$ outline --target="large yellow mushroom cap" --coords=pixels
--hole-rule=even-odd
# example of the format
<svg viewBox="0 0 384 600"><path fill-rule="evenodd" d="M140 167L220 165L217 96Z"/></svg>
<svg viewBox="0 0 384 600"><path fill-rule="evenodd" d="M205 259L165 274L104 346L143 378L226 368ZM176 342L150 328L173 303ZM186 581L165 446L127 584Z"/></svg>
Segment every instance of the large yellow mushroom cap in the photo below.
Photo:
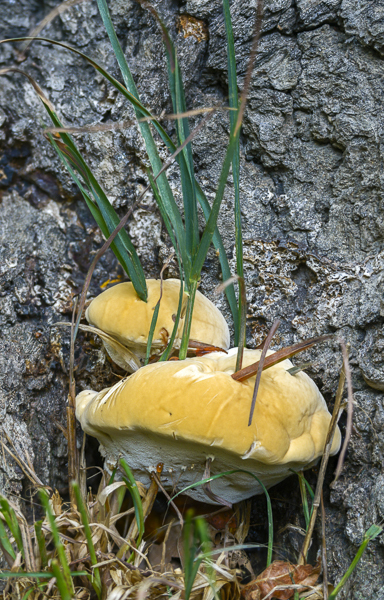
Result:
<svg viewBox="0 0 384 600"><path fill-rule="evenodd" d="M144 357L154 309L160 297L160 280L148 279L147 283L148 293L148 302L143 302L137 295L131 282L122 283L108 289L93 300L86 312L86 317L89 323L101 330L115 337L119 342L133 349L138 356ZM195 299L190 338L198 341L225 349L229 348L229 333L228 326L223 316L214 304L197 290ZM163 282L163 290L158 317L152 344L153 349L164 347L169 336L170 338L174 325L174 317L177 312L180 289L180 281L175 279L168 279ZM179 345L185 320L181 318L175 342L175 347Z"/></svg>
<svg viewBox="0 0 384 600"><path fill-rule="evenodd" d="M78 396L76 413L85 432L100 439L107 457L116 459L122 453L143 484L158 462L164 462L168 487L177 482L179 488L201 478L206 458L212 458L212 472L216 474L231 469L245 469L255 473L267 487L279 482L290 474L290 469L301 469L315 462L323 452L330 419L326 404L315 383L303 372L292 375L286 371L294 365L287 360L265 370L262 375L252 425L247 427L255 380L254 376L241 384L230 377L235 368L236 348L228 353L213 353L201 358L149 365L115 386L92 397L89 392L83 392ZM234 502L260 492L261 488L249 476L237 474L233 475L229 488L224 480L218 479L212 485L213 490L230 501ZM245 350L243 367L259 360L260 350ZM331 452L337 452L340 445L340 433L337 429ZM203 500L201 487L190 493ZM88 394L88 402L81 395Z"/></svg>

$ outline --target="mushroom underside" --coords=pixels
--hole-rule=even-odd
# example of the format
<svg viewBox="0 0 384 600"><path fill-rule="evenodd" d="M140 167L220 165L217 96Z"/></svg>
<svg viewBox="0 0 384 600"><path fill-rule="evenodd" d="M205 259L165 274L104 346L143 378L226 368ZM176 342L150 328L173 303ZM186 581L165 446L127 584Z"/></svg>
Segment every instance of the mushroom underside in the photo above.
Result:
<svg viewBox="0 0 384 600"><path fill-rule="evenodd" d="M97 437L101 443L100 451L106 459L106 470L112 472L119 458L125 458L136 479L148 487L151 480L151 472L156 470L159 463L163 465L161 481L164 488L174 494L193 484L197 483L203 479L207 459L211 459L210 470L210 477L232 471L236 471L213 480L210 485L214 494L233 504L264 492L256 477L268 488L280 482L292 474L291 470L298 470L310 467L316 463L319 457L314 455L310 461L306 463L293 461L281 464L262 463L251 458L243 458L216 445L210 447L194 442L181 440L177 444L177 439L146 431L124 430L114 431L109 436L106 431L88 432ZM184 492L196 500L207 503L217 504L206 495L201 484Z"/></svg>

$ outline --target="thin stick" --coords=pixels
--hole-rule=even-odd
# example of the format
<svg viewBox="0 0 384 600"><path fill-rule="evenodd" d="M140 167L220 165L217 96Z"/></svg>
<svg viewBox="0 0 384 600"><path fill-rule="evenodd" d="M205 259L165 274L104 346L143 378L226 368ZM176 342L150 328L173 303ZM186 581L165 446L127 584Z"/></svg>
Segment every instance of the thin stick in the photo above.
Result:
<svg viewBox="0 0 384 600"><path fill-rule="evenodd" d="M87 494L87 472L85 452L86 438L86 433L83 433L83 437L79 460L79 474L78 478L80 493L82 497L84 504L86 504ZM70 484L70 489L72 487Z"/></svg>
<svg viewBox="0 0 384 600"><path fill-rule="evenodd" d="M336 482L341 473L344 463L346 453L352 433L353 411L353 407L354 401L351 377L351 374L346 346L343 340L340 340L340 344L342 349L344 367L347 383L348 396L346 434L343 445L339 457L335 474L335 480Z"/></svg>
<svg viewBox="0 0 384 600"><path fill-rule="evenodd" d="M325 522L326 518L325 511L323 496L323 490L321 490L321 507L322 529L322 559L323 581L323 592L324 600L328 600L328 583L327 562L327 554L326 541Z"/></svg>
<svg viewBox="0 0 384 600"><path fill-rule="evenodd" d="M70 500L72 505L76 505L76 500L72 484L70 483L73 481L79 482L79 456L76 441L76 419L75 415L76 399L74 369L74 355L75 331L75 316L77 305L77 297L74 301L72 314L71 329L70 352L69 377L69 384L68 405L66 409L67 417L67 433L68 455L68 482L70 494Z"/></svg>
<svg viewBox="0 0 384 600"><path fill-rule="evenodd" d="M160 479L157 474L158 473L152 472L151 474L154 479L157 483L160 489L167 499L169 503L173 508L178 516L181 528L183 528L184 524L184 520L180 511L162 485Z"/></svg>
<svg viewBox="0 0 384 600"><path fill-rule="evenodd" d="M21 469L22 469L24 473L36 487L46 487L38 477L35 472L32 465L30 466L26 463L24 459L19 456L19 454L15 454L6 446L2 440L0 440L0 444L2 445L3 450L6 450L19 465ZM12 440L4 429L3 432L9 444L12 446L16 453L18 452Z"/></svg>
<svg viewBox="0 0 384 600"><path fill-rule="evenodd" d="M249 420L248 425L249 427L252 423L253 416L256 403L257 395L260 383L262 373L267 352L272 339L280 324L280 320L275 320L268 334L264 344L258 366L256 379L254 389L251 406Z"/></svg>
<svg viewBox="0 0 384 600"><path fill-rule="evenodd" d="M314 498L312 508L312 512L306 535L304 541L303 546L299 560L299 564L305 564L307 555L311 540L317 515L318 508L320 504L321 493L323 485L326 470L330 454L335 431L337 425L346 377L345 372L345 364L343 360L343 365L340 374L339 382L332 416L329 427L324 450L320 466ZM346 349L348 355L351 344L347 344Z"/></svg>
<svg viewBox="0 0 384 600"><path fill-rule="evenodd" d="M54 18L68 9L72 7L85 1L86 0L66 0L56 7L29 33L28 37L33 38L37 37L40 33ZM21 45L20 53L21 52L20 60L25 60L25 53L31 43L32 43L33 39L31 39Z"/></svg>
<svg viewBox="0 0 384 600"><path fill-rule="evenodd" d="M257 52L262 26L263 8L263 0L258 0L257 4L256 19L254 28L252 45L248 63L247 71L245 76L243 88L241 95L238 116L234 132L234 135L236 135L241 126L244 113L248 96L249 89L251 81L254 63Z"/></svg>

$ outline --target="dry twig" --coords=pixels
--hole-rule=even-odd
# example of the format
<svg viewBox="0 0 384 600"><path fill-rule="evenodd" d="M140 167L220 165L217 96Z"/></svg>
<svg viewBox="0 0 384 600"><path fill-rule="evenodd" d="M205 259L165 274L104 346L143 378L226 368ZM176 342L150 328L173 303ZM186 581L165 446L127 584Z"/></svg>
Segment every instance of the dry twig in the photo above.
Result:
<svg viewBox="0 0 384 600"><path fill-rule="evenodd" d="M346 377L345 372L345 364L343 361L343 366L341 370L332 417L330 422L324 450L320 466L314 498L312 506L312 512L306 535L304 541L303 546L299 560L299 564L305 564L306 558L312 537L318 510L326 470L331 450L333 440L339 416L345 382ZM346 356L348 356L350 345L347 343L346 350Z"/></svg>

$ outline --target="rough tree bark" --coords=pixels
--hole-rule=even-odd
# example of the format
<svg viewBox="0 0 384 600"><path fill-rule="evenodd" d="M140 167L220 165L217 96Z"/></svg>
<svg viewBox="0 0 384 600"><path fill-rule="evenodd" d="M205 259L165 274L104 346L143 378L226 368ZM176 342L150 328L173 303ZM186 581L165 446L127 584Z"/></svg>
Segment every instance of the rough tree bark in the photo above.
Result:
<svg viewBox="0 0 384 600"><path fill-rule="evenodd" d="M355 395L355 424L344 472L338 482L326 493L327 537L330 581L337 581L350 562L367 528L384 518L384 343L382 286L384 273L383 163L384 123L381 107L384 90L384 5L382 0L265 0L264 24L241 141L241 191L245 245L245 267L249 308L247 345L256 346L277 316L282 322L276 344L280 345L332 331L352 343L351 362ZM30 457L40 478L53 487L66 488L66 443L61 428L65 423L69 335L54 323L70 316L73 296L80 290L93 253L102 240L76 189L42 135L42 122L47 123L46 115L26 78L14 74L0 78L0 223L1 237L0 284L0 425L2 443L13 444L19 454ZM131 109L91 67L64 50L35 41L21 65L15 44L0 45L0 67L16 64L37 79L63 119L70 126L130 119ZM225 33L220 0L164 0L156 3L176 42L183 71L189 107L211 106L227 99ZM130 0L109 0L114 22L143 100L155 114L171 110L161 38L153 18ZM147 160L136 126L121 130L76 136L110 198L123 214L143 188ZM117 66L94 1L89 0L60 15L44 30L44 36L68 42L97 60L119 77ZM134 214L128 227L149 276L157 277L170 246L150 196ZM228 117L218 112L194 144L199 180L209 197L213 195L228 135ZM377 540L369 548L340 598L382 600L384 596L384 541ZM0 38L25 35L59 2L55 0L0 0L1 15ZM78 388L100 389L115 380L113 368L100 346L88 337L79 337L76 354ZM314 364L308 371L332 405L342 358L336 342L313 350L309 355ZM255 3L232 1L240 89L248 56ZM10 494L28 495L28 482L17 464L3 449L0 453L0 489ZM294 478L273 492L276 521L286 525L291 512L287 507L300 503ZM233 256L233 187L229 182L218 223L229 255ZM230 317L224 300L212 297L220 276L217 260L212 250L203 269L202 288ZM89 296L97 295L103 282L123 275L110 252L98 263ZM298 546L293 531L276 536L280 550ZM170 172L176 195L181 194L176 168ZM255 499L255 514L262 509L263 499Z"/></svg>

